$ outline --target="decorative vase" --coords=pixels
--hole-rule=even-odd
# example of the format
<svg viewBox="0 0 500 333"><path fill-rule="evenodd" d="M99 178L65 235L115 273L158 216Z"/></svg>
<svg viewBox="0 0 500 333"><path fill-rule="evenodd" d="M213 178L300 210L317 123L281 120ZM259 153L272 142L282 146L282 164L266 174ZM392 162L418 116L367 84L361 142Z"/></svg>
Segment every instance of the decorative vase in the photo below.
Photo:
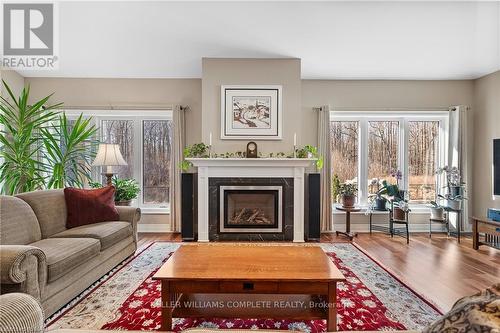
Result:
<svg viewBox="0 0 500 333"><path fill-rule="evenodd" d="M431 219L442 220L444 220L444 211L443 207L431 207Z"/></svg>
<svg viewBox="0 0 500 333"><path fill-rule="evenodd" d="M124 200L122 201L115 201L115 205L118 206L131 206L131 204L132 200Z"/></svg>
<svg viewBox="0 0 500 333"><path fill-rule="evenodd" d="M341 196L342 206L346 208L350 208L354 207L356 197L353 195L343 195Z"/></svg>
<svg viewBox="0 0 500 333"><path fill-rule="evenodd" d="M379 197L375 198L375 210L384 211L386 210L386 204L387 200L384 198L382 197L378 198Z"/></svg>
<svg viewBox="0 0 500 333"><path fill-rule="evenodd" d="M454 210L460 210L461 208L461 203L463 203L459 200L447 200L447 207Z"/></svg>
<svg viewBox="0 0 500 333"><path fill-rule="evenodd" d="M400 208L396 207L395 206L393 213L393 219L398 220L405 220L406 215L405 211Z"/></svg>

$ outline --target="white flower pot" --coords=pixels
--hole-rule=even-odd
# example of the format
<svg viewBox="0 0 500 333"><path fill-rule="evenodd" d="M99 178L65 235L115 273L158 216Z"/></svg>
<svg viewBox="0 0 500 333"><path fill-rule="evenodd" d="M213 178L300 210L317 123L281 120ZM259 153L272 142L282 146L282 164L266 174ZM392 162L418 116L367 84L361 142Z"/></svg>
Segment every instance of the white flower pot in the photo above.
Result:
<svg viewBox="0 0 500 333"><path fill-rule="evenodd" d="M431 207L431 219L442 220L444 219L444 208L442 207Z"/></svg>
<svg viewBox="0 0 500 333"><path fill-rule="evenodd" d="M447 200L447 206L448 208L456 210L460 210L461 208L461 204L462 202L458 200Z"/></svg>

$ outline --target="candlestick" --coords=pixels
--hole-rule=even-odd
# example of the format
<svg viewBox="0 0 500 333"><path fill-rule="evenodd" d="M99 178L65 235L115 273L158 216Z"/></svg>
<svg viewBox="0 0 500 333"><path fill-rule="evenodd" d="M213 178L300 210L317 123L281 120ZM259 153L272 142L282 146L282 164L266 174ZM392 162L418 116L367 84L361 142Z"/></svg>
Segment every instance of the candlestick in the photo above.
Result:
<svg viewBox="0 0 500 333"><path fill-rule="evenodd" d="M297 136L295 132L294 135L294 146L297 146Z"/></svg>
<svg viewBox="0 0 500 333"><path fill-rule="evenodd" d="M210 132L209 137L209 146L212 146L212 132Z"/></svg>

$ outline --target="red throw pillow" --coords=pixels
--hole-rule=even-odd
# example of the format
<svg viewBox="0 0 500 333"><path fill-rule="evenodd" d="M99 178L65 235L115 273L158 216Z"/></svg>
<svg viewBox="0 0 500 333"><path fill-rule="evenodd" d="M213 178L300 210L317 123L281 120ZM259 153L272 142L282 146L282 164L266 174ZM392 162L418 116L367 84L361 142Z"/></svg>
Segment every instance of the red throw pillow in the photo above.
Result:
<svg viewBox="0 0 500 333"><path fill-rule="evenodd" d="M65 200L67 209L67 215L66 228L72 228L93 223L119 220L119 215L114 203L115 189L113 186L108 186L103 188L87 190L83 189L69 188L64 189Z"/></svg>

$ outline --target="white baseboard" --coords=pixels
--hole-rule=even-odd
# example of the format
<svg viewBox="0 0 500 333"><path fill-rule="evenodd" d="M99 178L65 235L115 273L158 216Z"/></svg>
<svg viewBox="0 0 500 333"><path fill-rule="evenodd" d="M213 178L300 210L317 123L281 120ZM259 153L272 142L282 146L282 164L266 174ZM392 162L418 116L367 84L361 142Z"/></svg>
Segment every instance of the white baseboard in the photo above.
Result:
<svg viewBox="0 0 500 333"><path fill-rule="evenodd" d="M137 228L139 233L160 233L171 232L169 224L138 224Z"/></svg>

